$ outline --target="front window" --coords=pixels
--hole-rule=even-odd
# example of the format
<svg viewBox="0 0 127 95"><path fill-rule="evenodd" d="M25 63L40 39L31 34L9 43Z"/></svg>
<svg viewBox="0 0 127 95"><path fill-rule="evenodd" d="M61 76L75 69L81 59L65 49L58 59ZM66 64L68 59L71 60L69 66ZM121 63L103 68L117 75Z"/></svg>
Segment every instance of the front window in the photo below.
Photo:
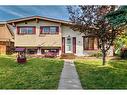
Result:
<svg viewBox="0 0 127 95"><path fill-rule="evenodd" d="M94 37L84 37L83 42L84 46L83 44L84 47L84 50L94 50Z"/></svg>
<svg viewBox="0 0 127 95"><path fill-rule="evenodd" d="M17 33L20 34L35 34L36 30L35 32L35 27L33 26L19 26L21 27L17 27Z"/></svg>
<svg viewBox="0 0 127 95"><path fill-rule="evenodd" d="M42 26L40 27L41 31L40 34L57 34L59 32L58 27L59 26Z"/></svg>

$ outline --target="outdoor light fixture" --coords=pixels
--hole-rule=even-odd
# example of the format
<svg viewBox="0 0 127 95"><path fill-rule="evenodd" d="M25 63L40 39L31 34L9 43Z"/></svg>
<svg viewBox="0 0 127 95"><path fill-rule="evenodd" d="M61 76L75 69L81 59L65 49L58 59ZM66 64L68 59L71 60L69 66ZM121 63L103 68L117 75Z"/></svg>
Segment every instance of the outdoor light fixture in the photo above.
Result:
<svg viewBox="0 0 127 95"><path fill-rule="evenodd" d="M70 37L70 35L67 36Z"/></svg>

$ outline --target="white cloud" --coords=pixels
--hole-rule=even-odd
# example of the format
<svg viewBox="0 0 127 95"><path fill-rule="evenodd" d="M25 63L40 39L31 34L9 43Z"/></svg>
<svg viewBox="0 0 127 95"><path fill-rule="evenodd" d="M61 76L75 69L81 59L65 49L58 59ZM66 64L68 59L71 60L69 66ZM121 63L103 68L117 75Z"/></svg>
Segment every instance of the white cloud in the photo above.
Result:
<svg viewBox="0 0 127 95"><path fill-rule="evenodd" d="M12 15L18 16L19 17L23 17L24 15L16 12L12 10L7 9L4 7L0 7L0 11L1 10Z"/></svg>
<svg viewBox="0 0 127 95"><path fill-rule="evenodd" d="M0 20L1 18L6 20L15 18L19 18L24 17L33 16L35 15L48 17L53 18L59 19L68 20L68 14L65 6L36 6L33 5L29 6L0 6L0 12L1 16L0 14Z"/></svg>

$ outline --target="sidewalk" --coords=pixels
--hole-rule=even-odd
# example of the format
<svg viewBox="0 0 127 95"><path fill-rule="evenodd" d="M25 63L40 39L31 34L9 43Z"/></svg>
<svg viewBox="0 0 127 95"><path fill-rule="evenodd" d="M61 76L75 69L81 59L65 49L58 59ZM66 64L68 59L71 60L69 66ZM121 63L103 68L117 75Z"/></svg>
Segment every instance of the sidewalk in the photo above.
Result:
<svg viewBox="0 0 127 95"><path fill-rule="evenodd" d="M60 79L59 85L58 89L82 89L82 88L78 75L74 64L73 61L69 60L65 60L64 65Z"/></svg>

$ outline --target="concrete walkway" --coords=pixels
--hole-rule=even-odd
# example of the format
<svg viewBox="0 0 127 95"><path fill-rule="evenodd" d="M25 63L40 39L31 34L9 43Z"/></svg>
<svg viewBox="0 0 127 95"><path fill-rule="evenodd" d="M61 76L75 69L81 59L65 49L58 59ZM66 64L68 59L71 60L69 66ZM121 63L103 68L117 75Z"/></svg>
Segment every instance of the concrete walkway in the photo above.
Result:
<svg viewBox="0 0 127 95"><path fill-rule="evenodd" d="M82 88L78 75L74 64L73 61L69 60L65 60L64 65L60 79L59 85L58 89L82 89Z"/></svg>

